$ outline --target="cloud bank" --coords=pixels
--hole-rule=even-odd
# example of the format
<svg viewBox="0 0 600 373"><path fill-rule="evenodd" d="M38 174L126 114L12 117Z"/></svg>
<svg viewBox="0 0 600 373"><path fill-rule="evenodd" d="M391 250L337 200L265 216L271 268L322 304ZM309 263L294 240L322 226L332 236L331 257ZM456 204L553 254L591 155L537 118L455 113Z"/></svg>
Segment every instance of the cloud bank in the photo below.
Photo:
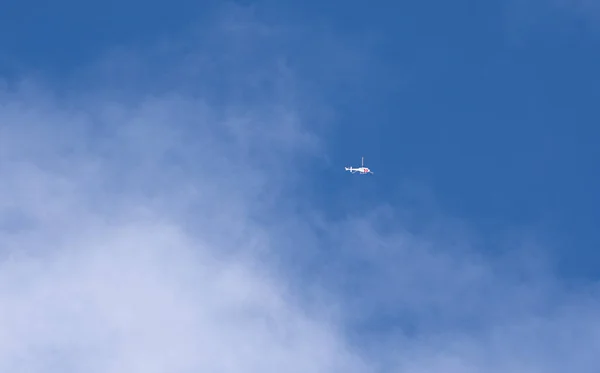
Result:
<svg viewBox="0 0 600 373"><path fill-rule="evenodd" d="M25 80L15 86L6 85L0 96L0 370L8 372L281 372L593 372L600 365L598 301L594 287L567 289L553 274L542 252L519 244L511 255L494 256L477 245L473 235L459 230L444 217L417 231L408 228L411 216L399 207L384 206L336 221L320 218L320 210L295 194L307 161L326 155L323 121L328 105L310 99L311 93L281 55L283 41L274 27L246 21L234 28L229 18L209 35L188 41L194 51L186 54L172 44L149 51L122 51L77 74L78 86L67 90ZM264 45L257 53L248 43Z"/></svg>

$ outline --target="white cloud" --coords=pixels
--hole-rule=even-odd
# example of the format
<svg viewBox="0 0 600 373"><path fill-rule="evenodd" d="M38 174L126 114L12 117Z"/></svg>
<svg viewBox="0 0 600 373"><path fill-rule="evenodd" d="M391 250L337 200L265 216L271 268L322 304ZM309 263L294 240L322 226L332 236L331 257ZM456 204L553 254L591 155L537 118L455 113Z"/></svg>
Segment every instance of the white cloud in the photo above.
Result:
<svg viewBox="0 0 600 373"><path fill-rule="evenodd" d="M58 94L27 82L15 90L3 90L0 106L0 229L0 370L26 372L189 372L193 371L276 372L352 371L360 367L337 333L334 325L307 310L286 287L285 279L277 278L259 257L273 250L267 232L253 219L275 208L280 190L294 177L284 167L299 154L317 150L315 139L300 123L299 110L269 90L253 92L264 95L258 104L249 105L239 98L220 106L209 104L214 95L203 88L199 97L174 88L140 94L130 91L123 100L112 92L81 90ZM211 73L193 77L201 82ZM257 56L270 65L270 56ZM249 89L244 81L235 89Z"/></svg>
<svg viewBox="0 0 600 373"><path fill-rule="evenodd" d="M595 295L570 295L527 246L500 262L470 244L472 235L456 229L445 219L420 232L409 231L398 210L382 209L338 221L316 220L319 210L294 214L295 201L285 200L286 192L298 182L303 155L323 156L318 126L306 120L317 115L299 98L308 96L295 83L297 77L287 69L239 68L234 62L221 72L250 78L216 93L209 90L216 70L195 65L207 55L195 50L192 57L169 50L168 68L156 65L158 88L134 75L132 88L118 93L119 81L72 91L46 90L31 82L0 93L0 371L41 373L54 372L344 372L592 372L598 366L599 328ZM281 66L275 52L245 53L266 66ZM90 72L107 76L120 67L118 54ZM222 46L212 59L242 52ZM133 70L148 55L141 51L128 68ZM263 79L274 84L261 88L253 83Z"/></svg>
<svg viewBox="0 0 600 373"><path fill-rule="evenodd" d="M145 99L139 107L124 107L99 100L88 103L96 113L80 109L60 109L60 102L32 100L16 92L6 98L1 108L3 149L0 167L1 180L2 262L0 266L0 371L178 372L201 371L259 372L352 370L358 366L331 326L304 311L286 291L284 280L270 277L268 269L252 258L263 250L273 250L264 231L252 219L250 214L259 212L275 199L264 192L278 192L272 181L283 183L283 167L296 150L291 145L304 146L301 130L293 120L293 109L258 108L248 113L211 110L199 100L163 97Z"/></svg>

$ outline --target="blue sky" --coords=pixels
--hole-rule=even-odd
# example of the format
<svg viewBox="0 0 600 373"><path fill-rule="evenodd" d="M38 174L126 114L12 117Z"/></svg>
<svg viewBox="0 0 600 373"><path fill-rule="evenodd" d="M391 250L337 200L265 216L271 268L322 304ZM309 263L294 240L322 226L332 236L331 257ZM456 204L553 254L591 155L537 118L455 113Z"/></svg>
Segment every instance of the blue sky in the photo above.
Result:
<svg viewBox="0 0 600 373"><path fill-rule="evenodd" d="M592 372L598 364L600 341L597 294L600 205L598 88L597 13L577 2L559 5L543 1L387 3L369 7L357 2L246 2L238 3L175 1L165 4L127 0L86 5L70 1L1 4L0 10L0 289L0 369L39 372L99 371L112 373L148 371L313 372ZM376 175L361 176L344 173L343 166L359 164L361 155Z"/></svg>

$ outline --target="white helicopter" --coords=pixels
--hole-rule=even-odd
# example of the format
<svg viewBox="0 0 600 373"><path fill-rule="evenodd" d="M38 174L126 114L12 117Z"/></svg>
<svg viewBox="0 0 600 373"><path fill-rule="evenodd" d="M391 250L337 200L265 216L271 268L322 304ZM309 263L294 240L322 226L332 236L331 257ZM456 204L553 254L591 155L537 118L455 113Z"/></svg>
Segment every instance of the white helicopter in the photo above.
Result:
<svg viewBox="0 0 600 373"><path fill-rule="evenodd" d="M345 167L346 172L347 171L350 171L351 173L355 173L357 172L361 174L373 174L373 173L369 168L365 167L364 166L364 157L361 157L361 167L357 168L349 167Z"/></svg>

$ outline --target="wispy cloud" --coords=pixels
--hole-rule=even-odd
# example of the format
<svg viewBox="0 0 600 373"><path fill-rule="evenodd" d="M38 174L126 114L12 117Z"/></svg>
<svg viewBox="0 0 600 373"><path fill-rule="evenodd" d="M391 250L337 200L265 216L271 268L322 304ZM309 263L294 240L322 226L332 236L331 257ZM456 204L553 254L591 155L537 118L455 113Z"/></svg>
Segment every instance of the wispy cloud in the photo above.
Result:
<svg viewBox="0 0 600 373"><path fill-rule="evenodd" d="M77 74L80 85L51 89L38 82L26 82L0 92L0 370L20 372L180 372L203 371L252 372L566 372L592 372L600 365L598 304L594 292L576 294L563 287L531 246L516 247L513 254L498 257L480 249L471 233L460 230L444 218L415 232L398 208L383 207L338 221L319 219L319 208L296 213L289 192L298 183L303 156L324 156L318 119L325 105L315 108L296 71L281 61L277 30L248 21L235 28L230 20L213 38L201 36L219 48L194 46L191 54L169 44L150 51L116 53L95 67ZM250 50L251 35L278 39L271 49ZM143 61L163 55L162 64ZM116 73L120 80L98 81ZM230 42L238 36L244 43Z"/></svg>

